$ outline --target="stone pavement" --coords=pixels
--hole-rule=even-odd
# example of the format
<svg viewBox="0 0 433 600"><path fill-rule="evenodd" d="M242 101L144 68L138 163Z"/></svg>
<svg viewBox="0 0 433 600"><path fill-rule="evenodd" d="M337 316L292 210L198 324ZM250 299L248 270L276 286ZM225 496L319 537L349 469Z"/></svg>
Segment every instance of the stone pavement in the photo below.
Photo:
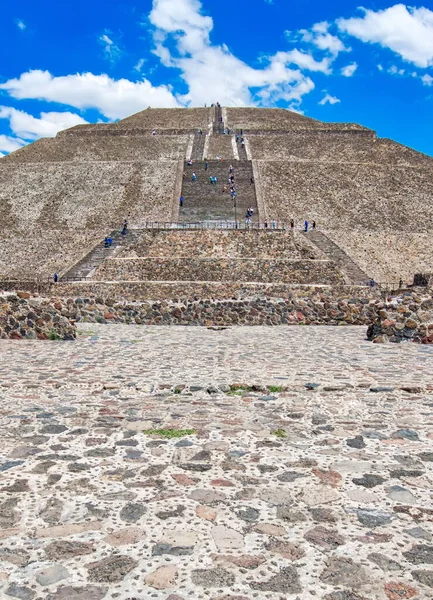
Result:
<svg viewBox="0 0 433 600"><path fill-rule="evenodd" d="M28 600L279 600L283 599L370 600L432 599L433 595L433 348L415 345L374 345L364 341L366 328L343 327L235 328L222 330L83 324L77 342L0 341L0 478L0 598Z"/></svg>

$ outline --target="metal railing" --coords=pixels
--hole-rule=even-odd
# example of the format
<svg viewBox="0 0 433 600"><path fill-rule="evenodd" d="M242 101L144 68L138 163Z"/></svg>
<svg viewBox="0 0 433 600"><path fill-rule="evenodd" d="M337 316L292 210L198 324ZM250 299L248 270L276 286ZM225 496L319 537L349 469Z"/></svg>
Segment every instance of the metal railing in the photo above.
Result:
<svg viewBox="0 0 433 600"><path fill-rule="evenodd" d="M184 222L147 222L136 229L183 229L202 230L262 230L287 231L291 229L290 224L275 221L261 222L252 222L248 223L243 220L236 221L216 221ZM134 229L129 230L134 232ZM295 229L300 230L300 228Z"/></svg>

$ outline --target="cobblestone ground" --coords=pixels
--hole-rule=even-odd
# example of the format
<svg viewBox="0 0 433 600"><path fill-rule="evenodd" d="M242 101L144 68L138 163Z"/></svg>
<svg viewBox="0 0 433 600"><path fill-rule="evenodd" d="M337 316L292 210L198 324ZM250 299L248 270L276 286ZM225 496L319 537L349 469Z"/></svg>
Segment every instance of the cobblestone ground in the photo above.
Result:
<svg viewBox="0 0 433 600"><path fill-rule="evenodd" d="M364 341L365 328L234 328L216 331L202 328L110 326L88 324L76 342L0 342L0 598L28 600L240 600L261 599L392 600L433 598L433 348L410 345L374 345Z"/></svg>

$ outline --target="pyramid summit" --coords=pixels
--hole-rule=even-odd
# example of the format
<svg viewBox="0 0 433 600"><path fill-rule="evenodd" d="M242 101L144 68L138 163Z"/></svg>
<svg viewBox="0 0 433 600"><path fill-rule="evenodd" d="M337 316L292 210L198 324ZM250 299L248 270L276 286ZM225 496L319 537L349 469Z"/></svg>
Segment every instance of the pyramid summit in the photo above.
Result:
<svg viewBox="0 0 433 600"><path fill-rule="evenodd" d="M433 215L433 159L391 140L379 138L374 131L354 123L324 123L284 109L211 107L206 108L156 109L149 108L113 124L78 125L58 133L56 137L39 140L0 159L0 211L3 243L0 252L0 278L22 281L48 277L55 271L68 280L154 280L222 281L226 278L246 281L332 284L337 282L362 283L372 277L378 282L410 281L415 273L431 270L433 252L427 238ZM115 238L115 254L99 252L104 237L118 234L126 218L130 236ZM316 223L317 229L310 237L302 235L305 220ZM230 258L236 263L223 268L214 261ZM239 260L255 259L243 273ZM273 241L266 241L273 227L275 235ZM270 272L270 264L265 261L277 261Z"/></svg>

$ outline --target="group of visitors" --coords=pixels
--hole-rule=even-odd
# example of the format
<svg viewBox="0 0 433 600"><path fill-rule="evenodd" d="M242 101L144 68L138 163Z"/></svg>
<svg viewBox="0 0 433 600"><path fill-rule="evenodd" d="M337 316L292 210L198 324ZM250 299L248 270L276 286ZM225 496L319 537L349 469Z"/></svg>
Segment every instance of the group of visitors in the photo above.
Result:
<svg viewBox="0 0 433 600"><path fill-rule="evenodd" d="M308 232L310 225L308 220L305 220L304 223L304 232ZM315 230L316 228L316 221L313 220L311 224L311 230ZM291 229L294 229L294 222L292 219L291 224Z"/></svg>

